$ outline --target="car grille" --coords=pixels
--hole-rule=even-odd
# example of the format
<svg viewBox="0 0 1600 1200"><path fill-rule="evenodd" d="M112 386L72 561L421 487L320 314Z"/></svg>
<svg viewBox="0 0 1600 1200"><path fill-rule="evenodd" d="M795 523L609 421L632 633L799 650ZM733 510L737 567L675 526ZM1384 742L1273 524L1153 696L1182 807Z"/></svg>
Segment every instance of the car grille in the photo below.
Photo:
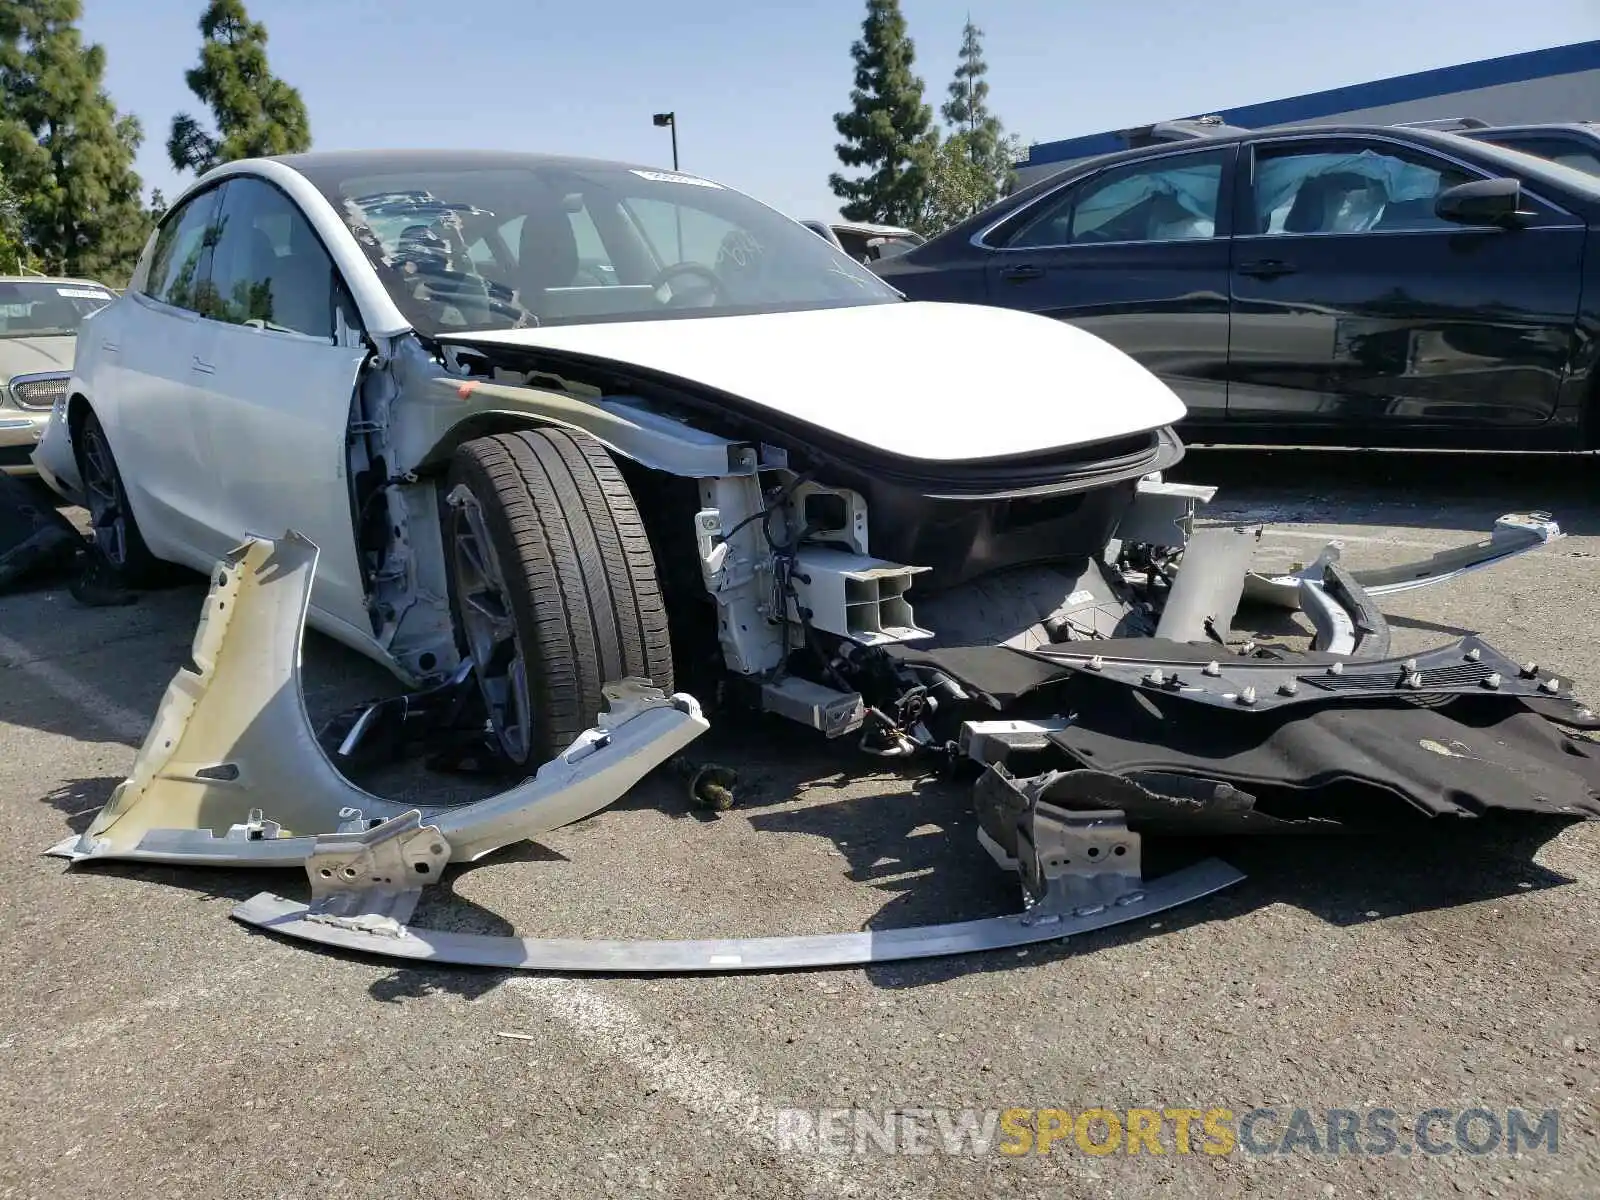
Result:
<svg viewBox="0 0 1600 1200"><path fill-rule="evenodd" d="M11 393L19 408L34 410L50 410L57 400L63 398L67 393L68 379L66 375L40 377L37 376L13 381L10 386Z"/></svg>

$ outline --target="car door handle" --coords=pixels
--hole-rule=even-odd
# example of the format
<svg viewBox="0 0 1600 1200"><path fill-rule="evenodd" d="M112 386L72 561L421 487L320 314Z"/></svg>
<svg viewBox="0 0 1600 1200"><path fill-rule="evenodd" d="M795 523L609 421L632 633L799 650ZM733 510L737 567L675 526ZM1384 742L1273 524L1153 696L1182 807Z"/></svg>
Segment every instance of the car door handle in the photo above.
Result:
<svg viewBox="0 0 1600 1200"><path fill-rule="evenodd" d="M1294 273L1297 269L1294 265L1283 260L1273 259L1262 259L1239 264L1235 270L1240 274L1257 278L1268 279Z"/></svg>
<svg viewBox="0 0 1600 1200"><path fill-rule="evenodd" d="M212 374L215 370L214 365L201 359L200 357L194 356L192 360L192 365L194 370L201 373Z"/></svg>
<svg viewBox="0 0 1600 1200"><path fill-rule="evenodd" d="M100 346L101 350L108 353L119 353L120 348L118 344L106 339L102 339Z"/></svg>
<svg viewBox="0 0 1600 1200"><path fill-rule="evenodd" d="M1027 281L1041 278L1045 273L1044 268L1036 265L1027 264L1004 268L1000 272L1001 278L1015 282Z"/></svg>

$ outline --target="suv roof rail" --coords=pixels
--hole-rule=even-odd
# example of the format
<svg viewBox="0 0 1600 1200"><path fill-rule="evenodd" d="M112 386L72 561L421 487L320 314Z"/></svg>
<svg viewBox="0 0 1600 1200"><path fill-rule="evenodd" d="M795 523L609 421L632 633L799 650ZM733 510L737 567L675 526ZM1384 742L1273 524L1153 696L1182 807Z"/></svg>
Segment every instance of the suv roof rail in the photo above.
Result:
<svg viewBox="0 0 1600 1200"><path fill-rule="evenodd" d="M1130 148L1143 148L1151 145L1247 132L1244 128L1230 125L1220 116L1212 114L1197 117L1176 119L1123 129L1118 132Z"/></svg>
<svg viewBox="0 0 1600 1200"><path fill-rule="evenodd" d="M1481 119L1470 117L1455 117L1401 122L1395 123L1395 127L1418 128L1446 131L1454 129L1480 129L1489 127L1489 123Z"/></svg>

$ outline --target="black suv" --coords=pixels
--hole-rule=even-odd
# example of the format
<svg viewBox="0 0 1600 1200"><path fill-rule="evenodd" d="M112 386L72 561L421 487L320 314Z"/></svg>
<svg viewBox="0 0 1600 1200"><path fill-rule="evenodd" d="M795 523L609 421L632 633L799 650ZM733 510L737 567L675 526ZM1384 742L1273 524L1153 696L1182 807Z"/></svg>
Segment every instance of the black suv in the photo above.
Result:
<svg viewBox="0 0 1600 1200"><path fill-rule="evenodd" d="M1600 355L1600 252L1584 253L1592 228L1600 228L1600 179L1453 132L1411 127L1320 126L1227 132L1104 155L1034 184L906 254L871 266L911 298L985 303L1046 314L1078 324L1127 351L1167 381L1190 407L1183 432L1189 441L1576 448L1598 444L1596 355ZM1116 403L1115 396L1077 396L1064 388L1055 403ZM973 354L1004 354L1004 347L973 347Z"/></svg>

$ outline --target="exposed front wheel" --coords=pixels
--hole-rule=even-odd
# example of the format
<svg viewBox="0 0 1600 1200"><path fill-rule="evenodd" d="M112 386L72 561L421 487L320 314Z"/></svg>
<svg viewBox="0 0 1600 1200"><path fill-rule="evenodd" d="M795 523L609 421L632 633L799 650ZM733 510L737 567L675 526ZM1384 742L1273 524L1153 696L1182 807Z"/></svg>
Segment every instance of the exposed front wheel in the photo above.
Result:
<svg viewBox="0 0 1600 1200"><path fill-rule="evenodd" d="M447 551L454 614L464 651L471 656L502 754L516 767L534 768L568 746L605 708L602 686L629 676L645 678L666 691L673 688L672 657L665 606L650 545L632 494L603 445L580 433L548 427L482 438L461 445L453 458L447 484Z"/></svg>
<svg viewBox="0 0 1600 1200"><path fill-rule="evenodd" d="M134 587L154 586L164 581L170 572L169 566L150 552L139 530L128 500L126 490L104 429L93 411L88 410L76 430L75 453L95 546L123 582Z"/></svg>

